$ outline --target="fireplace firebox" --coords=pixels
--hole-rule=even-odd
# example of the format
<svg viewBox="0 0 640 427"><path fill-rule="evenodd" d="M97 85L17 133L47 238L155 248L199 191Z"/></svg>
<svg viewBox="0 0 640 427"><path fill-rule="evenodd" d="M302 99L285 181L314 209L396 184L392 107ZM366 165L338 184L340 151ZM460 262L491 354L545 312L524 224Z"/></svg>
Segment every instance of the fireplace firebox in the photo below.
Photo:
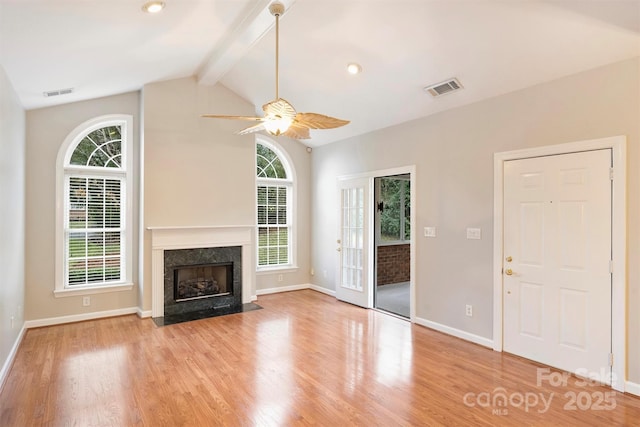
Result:
<svg viewBox="0 0 640 427"><path fill-rule="evenodd" d="M232 293L233 277L233 262L215 264L182 266L174 268L174 298L176 302L180 302L197 299L228 295Z"/></svg>

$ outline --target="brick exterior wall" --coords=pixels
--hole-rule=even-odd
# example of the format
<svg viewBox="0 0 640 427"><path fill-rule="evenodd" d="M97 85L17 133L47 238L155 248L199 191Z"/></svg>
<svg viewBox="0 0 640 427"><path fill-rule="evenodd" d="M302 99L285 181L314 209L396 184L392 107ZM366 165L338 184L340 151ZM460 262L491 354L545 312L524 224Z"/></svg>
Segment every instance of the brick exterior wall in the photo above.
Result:
<svg viewBox="0 0 640 427"><path fill-rule="evenodd" d="M377 285L381 285L405 282L410 280L410 244L402 244L398 245L378 246L377 255Z"/></svg>

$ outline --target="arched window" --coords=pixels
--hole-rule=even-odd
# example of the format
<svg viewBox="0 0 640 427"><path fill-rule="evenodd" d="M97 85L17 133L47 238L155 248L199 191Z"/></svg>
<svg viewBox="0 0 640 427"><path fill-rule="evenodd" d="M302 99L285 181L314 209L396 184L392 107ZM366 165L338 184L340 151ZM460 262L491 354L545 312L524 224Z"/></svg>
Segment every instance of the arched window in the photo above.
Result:
<svg viewBox="0 0 640 427"><path fill-rule="evenodd" d="M132 120L130 116L103 116L84 123L70 133L60 150L58 157L57 264L56 293L126 285L131 287L132 219L130 202L131 180L128 176L131 170Z"/></svg>
<svg viewBox="0 0 640 427"><path fill-rule="evenodd" d="M257 251L258 269L290 267L294 265L293 236L293 213L294 181L293 170L284 152L279 149L273 142L263 137L258 137L256 145L257 206Z"/></svg>

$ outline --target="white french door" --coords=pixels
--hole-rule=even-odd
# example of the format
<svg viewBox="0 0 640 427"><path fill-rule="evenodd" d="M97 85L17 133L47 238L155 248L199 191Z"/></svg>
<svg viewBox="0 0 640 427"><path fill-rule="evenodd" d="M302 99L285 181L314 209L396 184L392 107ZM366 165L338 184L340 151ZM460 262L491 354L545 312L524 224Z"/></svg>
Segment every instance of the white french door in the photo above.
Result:
<svg viewBox="0 0 640 427"><path fill-rule="evenodd" d="M612 280L610 265L612 257L612 186L610 175L612 156L610 149L507 161L504 164L504 176L503 345L506 351L584 376L595 375L604 382L610 382L610 357L612 342L611 322Z"/></svg>
<svg viewBox="0 0 640 427"><path fill-rule="evenodd" d="M370 215L371 178L356 178L339 181L340 209L340 223L339 236L337 240L337 247L339 258L338 286L336 288L336 295L337 299L363 307L372 308L372 296L370 280L372 268L369 257Z"/></svg>

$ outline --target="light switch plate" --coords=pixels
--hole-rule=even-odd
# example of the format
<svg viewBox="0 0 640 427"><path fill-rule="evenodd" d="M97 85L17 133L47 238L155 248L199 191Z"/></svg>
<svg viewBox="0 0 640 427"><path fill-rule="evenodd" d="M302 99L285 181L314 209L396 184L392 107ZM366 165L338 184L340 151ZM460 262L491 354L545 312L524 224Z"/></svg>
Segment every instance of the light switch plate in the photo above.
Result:
<svg viewBox="0 0 640 427"><path fill-rule="evenodd" d="M467 228L466 231L466 235L467 239L480 240L481 238L481 229L479 228Z"/></svg>
<svg viewBox="0 0 640 427"><path fill-rule="evenodd" d="M427 237L436 237L436 227L424 227L424 236Z"/></svg>

